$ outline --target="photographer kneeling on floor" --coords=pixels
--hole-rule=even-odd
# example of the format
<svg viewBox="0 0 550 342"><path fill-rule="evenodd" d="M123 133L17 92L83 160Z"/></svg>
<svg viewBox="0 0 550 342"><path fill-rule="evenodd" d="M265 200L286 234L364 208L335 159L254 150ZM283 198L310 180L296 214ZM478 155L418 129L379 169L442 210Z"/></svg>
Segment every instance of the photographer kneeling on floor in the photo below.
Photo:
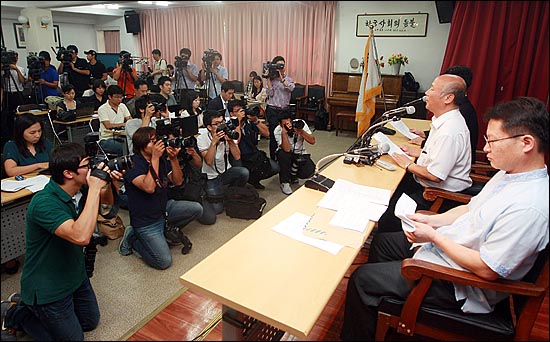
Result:
<svg viewBox="0 0 550 342"><path fill-rule="evenodd" d="M311 177L315 171L315 165L311 159L304 146L304 140L313 146L315 143L315 138L305 121L300 119L292 120L289 112L284 112L279 119L279 125L275 128L274 133L278 148L276 152L280 168L279 177L281 189L285 195L289 195L293 192L290 186L291 183L298 183L298 178L303 179Z"/></svg>
<svg viewBox="0 0 550 342"><path fill-rule="evenodd" d="M123 255L128 255L134 252L143 259L145 263L156 269L166 269L171 265L172 259L167 240L174 245L182 241L183 235L179 230L196 218L202 217L202 205L196 202L171 200L167 199L169 182L179 187L183 181L183 175L177 156L181 149L166 145L164 141L158 140L155 129L150 127L141 127L133 135L133 156L134 167L124 175L124 179L128 202L131 226L128 226L120 243L119 252Z"/></svg>
<svg viewBox="0 0 550 342"><path fill-rule="evenodd" d="M27 213L26 244L26 260L24 264L21 279L21 295L17 294L10 296L9 301L2 302L2 327L7 329L9 335L18 330L26 332L35 341L62 340L83 341L83 331L91 331L97 327L100 317L98 301L86 272L85 254L83 250L92 240L101 204L113 204L112 189L109 185L111 178L115 181L122 178L122 173L110 170L102 161L97 165L90 165L90 157L86 155L84 147L76 143L66 143L53 150L50 157L49 168L51 172L51 178L44 189L34 195L29 205ZM6 338L3 330L2 339Z"/></svg>

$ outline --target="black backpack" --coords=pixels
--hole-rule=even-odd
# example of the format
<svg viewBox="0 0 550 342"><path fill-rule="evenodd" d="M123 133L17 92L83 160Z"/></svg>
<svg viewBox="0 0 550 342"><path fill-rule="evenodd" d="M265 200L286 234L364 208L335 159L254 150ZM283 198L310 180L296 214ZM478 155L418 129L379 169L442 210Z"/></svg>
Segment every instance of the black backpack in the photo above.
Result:
<svg viewBox="0 0 550 342"><path fill-rule="evenodd" d="M226 214L230 217L244 219L258 219L262 214L266 204L266 200L260 197L258 192L251 184L245 184L244 187L235 186L226 188L224 203Z"/></svg>
<svg viewBox="0 0 550 342"><path fill-rule="evenodd" d="M314 126L316 130L327 130L329 118L329 113L323 108L320 109L320 110L316 112L314 119Z"/></svg>
<svg viewBox="0 0 550 342"><path fill-rule="evenodd" d="M419 87L419 83L415 81L415 79L411 72L405 72L403 79L403 86L406 90L410 91L414 91L414 92L418 91Z"/></svg>

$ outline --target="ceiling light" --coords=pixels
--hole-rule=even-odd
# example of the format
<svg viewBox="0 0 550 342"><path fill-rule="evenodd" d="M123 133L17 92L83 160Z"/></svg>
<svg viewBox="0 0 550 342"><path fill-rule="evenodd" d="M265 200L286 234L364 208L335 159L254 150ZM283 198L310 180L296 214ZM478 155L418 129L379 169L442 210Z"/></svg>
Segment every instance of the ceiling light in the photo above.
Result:
<svg viewBox="0 0 550 342"><path fill-rule="evenodd" d="M42 16L40 19L42 29L43 28L47 28L49 23L51 22L51 18L47 16Z"/></svg>
<svg viewBox="0 0 550 342"><path fill-rule="evenodd" d="M18 18L18 22L22 24L28 26L26 27L30 27L29 19L25 16L21 15Z"/></svg>
<svg viewBox="0 0 550 342"><path fill-rule="evenodd" d="M120 6L117 4L109 4L105 5L107 9L119 9Z"/></svg>
<svg viewBox="0 0 550 342"><path fill-rule="evenodd" d="M169 6L170 3L166 1L157 1L154 3L158 6Z"/></svg>
<svg viewBox="0 0 550 342"><path fill-rule="evenodd" d="M153 1L138 1L139 4L146 5L152 5L153 3Z"/></svg>
<svg viewBox="0 0 550 342"><path fill-rule="evenodd" d="M101 9L105 9L106 7L105 5L101 4L96 4L91 6L92 8Z"/></svg>

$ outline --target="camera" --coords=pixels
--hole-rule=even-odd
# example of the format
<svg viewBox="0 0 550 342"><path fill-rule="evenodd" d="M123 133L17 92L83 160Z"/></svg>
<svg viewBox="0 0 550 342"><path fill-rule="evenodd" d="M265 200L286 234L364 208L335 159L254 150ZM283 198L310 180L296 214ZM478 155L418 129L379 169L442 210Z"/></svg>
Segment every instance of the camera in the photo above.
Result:
<svg viewBox="0 0 550 342"><path fill-rule="evenodd" d="M156 131L157 139L162 140L167 148L169 146L175 148L195 147L195 139L194 135L198 133L198 123L195 117L185 117L183 118L179 118L165 119L156 121Z"/></svg>
<svg viewBox="0 0 550 342"><path fill-rule="evenodd" d="M268 78L272 80L280 76L279 71L280 70L284 68L284 64L274 63L268 61L264 64L266 65L265 69L269 71L268 75L262 75L263 78Z"/></svg>
<svg viewBox="0 0 550 342"><path fill-rule="evenodd" d="M102 161L108 166L111 171L115 170L121 172L133 168L133 162L130 155L122 156L109 160L104 153L100 151L98 143L99 139L99 133L97 132L87 133L84 139L86 155L89 157L89 166L92 171L91 175L106 181L110 181L111 179L109 173L97 168Z"/></svg>
<svg viewBox="0 0 550 342"><path fill-rule="evenodd" d="M221 132L223 131L228 138L234 140L238 139L239 137L239 132L235 131L235 127L236 128L238 123L236 123L232 120L228 120L227 122L223 123L222 123L217 126L216 133ZM222 141L226 139L224 138L223 137Z"/></svg>
<svg viewBox="0 0 550 342"><path fill-rule="evenodd" d="M182 56L175 56L175 60L174 64L176 69L180 69L180 70L187 67L188 66L189 58L188 56L180 57Z"/></svg>
<svg viewBox="0 0 550 342"><path fill-rule="evenodd" d="M123 70L127 71L131 71L131 66L133 63L133 61L130 53L127 52L120 55L118 62L118 64L120 64Z"/></svg>
<svg viewBox="0 0 550 342"><path fill-rule="evenodd" d="M286 132L291 137L293 137L295 133L295 129L303 129L305 126L305 122L301 119L295 119L291 121L292 128Z"/></svg>
<svg viewBox="0 0 550 342"><path fill-rule="evenodd" d="M15 51L11 50L6 51L5 49L2 49L1 54L1 63L4 69L9 70L9 65L12 64L16 64L17 60L17 54Z"/></svg>
<svg viewBox="0 0 550 342"><path fill-rule="evenodd" d="M216 56L218 53L216 50L212 49L207 49L209 50L205 50L203 54L202 60L205 64L207 68L211 68L214 60Z"/></svg>
<svg viewBox="0 0 550 342"><path fill-rule="evenodd" d="M164 103L154 102L150 103L154 106L155 111L161 111L161 112L165 111L166 107Z"/></svg>
<svg viewBox="0 0 550 342"><path fill-rule="evenodd" d="M108 241L106 235L102 233L93 233L89 243L84 249L85 259L85 268L88 278L91 278L93 275L95 263L95 259L97 252L97 245L106 246Z"/></svg>
<svg viewBox="0 0 550 342"><path fill-rule="evenodd" d="M37 56L35 53L31 53L27 56L27 60L28 76L31 78L35 81L39 81L37 80L40 79L40 73L41 73L44 66L45 60L45 58L41 56Z"/></svg>
<svg viewBox="0 0 550 342"><path fill-rule="evenodd" d="M60 47L57 52L56 55L56 59L61 62L67 63L72 61L74 52L72 51L74 50L68 50L63 47Z"/></svg>

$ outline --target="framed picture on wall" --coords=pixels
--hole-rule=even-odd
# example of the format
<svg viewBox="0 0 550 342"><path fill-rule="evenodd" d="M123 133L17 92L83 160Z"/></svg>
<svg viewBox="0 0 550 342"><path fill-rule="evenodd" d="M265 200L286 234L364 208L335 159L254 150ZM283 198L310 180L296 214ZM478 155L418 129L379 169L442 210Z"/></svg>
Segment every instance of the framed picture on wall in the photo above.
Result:
<svg viewBox="0 0 550 342"><path fill-rule="evenodd" d="M18 49L26 48L25 30L24 29L23 24L19 23L15 23L13 24L14 28L14 30L16 45Z"/></svg>
<svg viewBox="0 0 550 342"><path fill-rule="evenodd" d="M53 25L54 40L54 44L56 49L60 48L62 46L61 42L60 35L59 25Z"/></svg>

